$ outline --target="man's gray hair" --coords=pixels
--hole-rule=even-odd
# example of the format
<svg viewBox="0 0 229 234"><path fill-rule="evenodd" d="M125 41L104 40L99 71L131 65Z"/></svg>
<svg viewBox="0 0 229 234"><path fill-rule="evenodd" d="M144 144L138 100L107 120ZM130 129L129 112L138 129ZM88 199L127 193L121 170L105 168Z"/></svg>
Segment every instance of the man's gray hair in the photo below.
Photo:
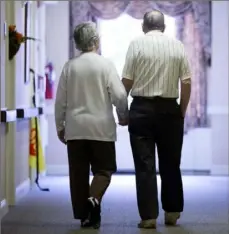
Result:
<svg viewBox="0 0 229 234"><path fill-rule="evenodd" d="M152 10L152 11L145 13L143 20L144 22L143 21L144 26L148 28L150 30L159 30L164 28L165 27L164 20L164 14L161 12L157 10Z"/></svg>
<svg viewBox="0 0 229 234"><path fill-rule="evenodd" d="M75 30L74 31L74 39L76 46L77 49L83 52L87 52L92 50L96 47L99 40L99 35L97 31L96 26L93 22L85 22L87 23L82 23L76 26Z"/></svg>

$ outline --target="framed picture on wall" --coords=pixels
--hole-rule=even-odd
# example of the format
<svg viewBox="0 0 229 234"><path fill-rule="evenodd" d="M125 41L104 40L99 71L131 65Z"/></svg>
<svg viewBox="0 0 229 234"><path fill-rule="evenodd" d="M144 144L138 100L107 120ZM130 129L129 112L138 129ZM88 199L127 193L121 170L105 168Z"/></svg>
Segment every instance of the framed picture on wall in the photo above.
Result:
<svg viewBox="0 0 229 234"><path fill-rule="evenodd" d="M26 40L24 44L24 77L24 81L26 84L29 83L30 79L30 70L29 66L30 56L30 41L28 40ZM24 33L25 37L31 36L30 33L30 14L30 2L28 1L27 0L24 4Z"/></svg>

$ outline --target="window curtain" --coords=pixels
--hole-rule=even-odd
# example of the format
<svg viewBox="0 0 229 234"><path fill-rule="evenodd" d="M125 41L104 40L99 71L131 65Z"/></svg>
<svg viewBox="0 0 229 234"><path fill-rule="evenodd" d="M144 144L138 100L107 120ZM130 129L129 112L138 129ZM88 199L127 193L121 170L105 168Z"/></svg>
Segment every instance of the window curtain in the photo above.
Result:
<svg viewBox="0 0 229 234"><path fill-rule="evenodd" d="M201 33L196 26L194 16L191 12L188 12L182 19L184 27L179 33L186 50L187 55L189 60L192 73L192 91L189 105L187 111L185 122L185 130L192 128L203 127L208 127L207 108L207 83L208 85L207 78L207 69L210 64L210 55L209 50L204 51L201 41Z"/></svg>
<svg viewBox="0 0 229 234"><path fill-rule="evenodd" d="M142 1L138 0L132 1L113 1L106 0L102 1L70 1L69 7L70 13L70 57L77 56L78 52L75 48L74 42L72 37L75 26L80 23L86 21L94 21L96 24L96 19L113 19L119 17L123 12L137 19L142 19L145 12L149 11L153 9L157 9L161 11L165 14L176 18L177 33L177 37L184 43L190 63L192 71L192 79L193 83L191 101L187 113L185 121L185 127L186 131L192 128L207 126L207 76L206 72L207 68L210 64L211 60L211 1L205 1L201 2L193 1Z"/></svg>

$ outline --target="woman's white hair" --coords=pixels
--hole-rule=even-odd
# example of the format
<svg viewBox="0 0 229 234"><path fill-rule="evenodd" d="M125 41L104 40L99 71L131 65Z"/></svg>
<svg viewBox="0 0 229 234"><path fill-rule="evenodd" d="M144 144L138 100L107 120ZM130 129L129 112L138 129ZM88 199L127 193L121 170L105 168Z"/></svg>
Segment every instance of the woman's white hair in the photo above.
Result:
<svg viewBox="0 0 229 234"><path fill-rule="evenodd" d="M75 30L74 31L74 39L76 46L77 49L83 52L87 52L92 50L97 47L97 46L99 39L99 35L97 31L96 26L93 22L85 22L87 23L82 23L76 26Z"/></svg>

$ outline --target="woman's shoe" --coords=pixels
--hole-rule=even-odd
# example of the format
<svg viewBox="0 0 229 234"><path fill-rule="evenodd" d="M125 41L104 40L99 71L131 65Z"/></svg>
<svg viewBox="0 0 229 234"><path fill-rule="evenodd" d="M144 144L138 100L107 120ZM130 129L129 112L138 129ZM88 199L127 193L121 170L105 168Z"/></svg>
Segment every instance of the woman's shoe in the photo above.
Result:
<svg viewBox="0 0 229 234"><path fill-rule="evenodd" d="M99 229L101 224L101 207L97 199L93 198L89 198L88 200L89 208L89 217L90 225L95 229Z"/></svg>
<svg viewBox="0 0 229 234"><path fill-rule="evenodd" d="M89 219L82 219L81 222L81 226L82 228L86 228L91 227L91 224Z"/></svg>

